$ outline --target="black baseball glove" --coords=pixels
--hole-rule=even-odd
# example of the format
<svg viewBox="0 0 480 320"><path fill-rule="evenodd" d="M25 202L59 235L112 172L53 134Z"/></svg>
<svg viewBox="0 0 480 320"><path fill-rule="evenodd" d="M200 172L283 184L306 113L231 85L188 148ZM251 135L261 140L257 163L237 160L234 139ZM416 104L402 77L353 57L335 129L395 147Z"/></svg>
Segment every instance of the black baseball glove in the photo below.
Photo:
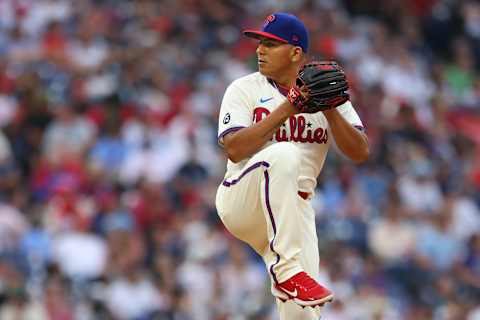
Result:
<svg viewBox="0 0 480 320"><path fill-rule="evenodd" d="M298 74L296 81L296 85L291 88L287 97L292 104L302 113L314 113L331 109L336 107L346 102L349 98L347 91L349 87L344 71L335 61L315 61L304 65ZM302 94L303 91L307 94Z"/></svg>

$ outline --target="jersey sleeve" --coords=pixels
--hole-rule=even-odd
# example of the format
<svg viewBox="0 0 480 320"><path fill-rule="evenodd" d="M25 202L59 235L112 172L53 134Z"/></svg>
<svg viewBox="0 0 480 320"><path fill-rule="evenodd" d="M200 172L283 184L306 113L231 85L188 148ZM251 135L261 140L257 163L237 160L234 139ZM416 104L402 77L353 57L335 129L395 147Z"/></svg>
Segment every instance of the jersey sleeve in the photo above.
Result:
<svg viewBox="0 0 480 320"><path fill-rule="evenodd" d="M251 100L247 92L244 90L234 82L226 90L222 102L219 115L218 140L219 145L223 146L223 137L227 134L252 125L253 119L253 110Z"/></svg>
<svg viewBox="0 0 480 320"><path fill-rule="evenodd" d="M337 108L337 109L342 116L353 126L358 129L362 131L366 131L365 130L364 126L359 116L353 107L353 106L350 101L347 101L347 102Z"/></svg>

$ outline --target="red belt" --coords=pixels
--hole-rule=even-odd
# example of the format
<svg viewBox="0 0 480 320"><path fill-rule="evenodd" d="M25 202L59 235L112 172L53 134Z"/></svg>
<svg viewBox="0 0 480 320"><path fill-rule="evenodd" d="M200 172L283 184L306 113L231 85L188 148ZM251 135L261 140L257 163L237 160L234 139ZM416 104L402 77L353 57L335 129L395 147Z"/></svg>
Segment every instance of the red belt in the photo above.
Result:
<svg viewBox="0 0 480 320"><path fill-rule="evenodd" d="M307 200L309 196L309 193L300 191L298 191L298 195L305 200Z"/></svg>

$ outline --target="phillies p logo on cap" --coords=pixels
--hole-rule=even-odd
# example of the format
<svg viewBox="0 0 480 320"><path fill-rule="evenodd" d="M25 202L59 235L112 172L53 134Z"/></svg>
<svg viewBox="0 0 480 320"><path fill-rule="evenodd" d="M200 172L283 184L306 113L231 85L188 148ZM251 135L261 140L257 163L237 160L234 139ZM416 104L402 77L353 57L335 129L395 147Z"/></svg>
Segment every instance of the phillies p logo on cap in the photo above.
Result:
<svg viewBox="0 0 480 320"><path fill-rule="evenodd" d="M267 17L264 22L263 27L264 28L269 24L275 20L275 16L276 15L272 14L268 16Z"/></svg>
<svg viewBox="0 0 480 320"><path fill-rule="evenodd" d="M300 46L304 52L308 52L309 39L307 30L303 22L295 16L287 13L279 12L268 15L265 20L261 30L247 29L243 31L244 35L250 37L259 39L260 38L270 38L282 42L291 44L295 46Z"/></svg>

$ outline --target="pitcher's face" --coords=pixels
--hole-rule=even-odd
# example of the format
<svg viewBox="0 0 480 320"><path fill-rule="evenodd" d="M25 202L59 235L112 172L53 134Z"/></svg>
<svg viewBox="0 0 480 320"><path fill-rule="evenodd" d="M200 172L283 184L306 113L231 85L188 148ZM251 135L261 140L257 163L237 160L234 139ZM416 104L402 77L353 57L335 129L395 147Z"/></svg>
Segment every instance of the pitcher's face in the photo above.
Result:
<svg viewBox="0 0 480 320"><path fill-rule="evenodd" d="M292 69L292 64L296 61L293 58L298 47L272 39L266 38L261 38L256 50L259 72L267 77L275 79L282 75L287 70Z"/></svg>

